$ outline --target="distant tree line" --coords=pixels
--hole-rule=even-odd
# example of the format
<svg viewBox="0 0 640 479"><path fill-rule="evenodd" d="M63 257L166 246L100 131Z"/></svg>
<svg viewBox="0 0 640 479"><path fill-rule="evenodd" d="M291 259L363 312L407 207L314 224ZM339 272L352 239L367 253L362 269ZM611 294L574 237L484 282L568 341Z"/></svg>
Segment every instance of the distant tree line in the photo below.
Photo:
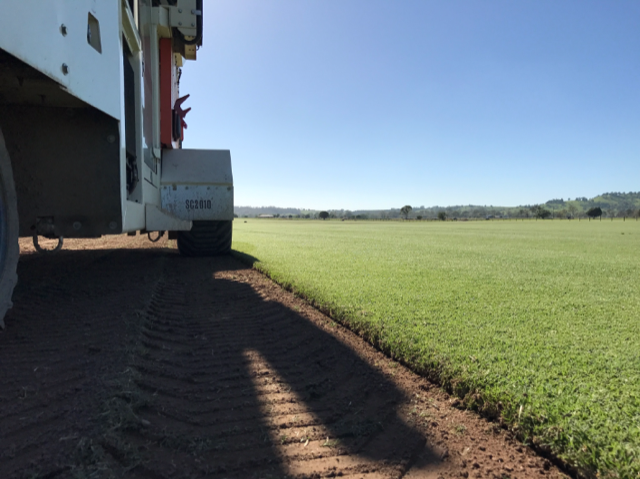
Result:
<svg viewBox="0 0 640 479"><path fill-rule="evenodd" d="M435 206L430 207L406 205L402 207L383 210L347 210L343 209L309 210L293 208L235 206L236 217L265 217L297 219L388 220L395 219L422 220L506 219L523 219L528 218L543 219L609 218L620 217L637 218L640 214L640 192L632 192L626 193L612 192L600 195L590 199L583 197L563 199L553 199L541 204L525 205L510 207L479 205Z"/></svg>

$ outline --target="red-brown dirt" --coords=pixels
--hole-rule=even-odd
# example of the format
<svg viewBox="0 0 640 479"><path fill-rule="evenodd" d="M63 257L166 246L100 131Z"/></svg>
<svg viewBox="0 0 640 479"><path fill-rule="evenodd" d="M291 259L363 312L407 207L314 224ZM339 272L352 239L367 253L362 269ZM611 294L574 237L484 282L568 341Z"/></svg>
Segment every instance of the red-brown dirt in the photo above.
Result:
<svg viewBox="0 0 640 479"><path fill-rule="evenodd" d="M201 477L228 478L323 477L388 478L492 477L499 478L563 477L560 470L512 438L509 433L467 411L456 410L448 396L437 387L381 354L361 339L232 257L195 259L180 257L171 242L148 243L144 237L119 236L94 240L67 240L64 251L49 255L35 254L29 240L21 240L20 280L0 343L0 478L184 478Z"/></svg>

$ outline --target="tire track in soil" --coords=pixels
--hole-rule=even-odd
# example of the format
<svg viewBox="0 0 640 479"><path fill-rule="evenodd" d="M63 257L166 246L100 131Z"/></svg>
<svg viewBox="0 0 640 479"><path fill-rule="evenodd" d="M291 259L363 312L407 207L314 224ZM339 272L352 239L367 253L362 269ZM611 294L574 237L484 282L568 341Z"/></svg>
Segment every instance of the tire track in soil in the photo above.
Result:
<svg viewBox="0 0 640 479"><path fill-rule="evenodd" d="M284 477L330 477L335 475L365 477L400 477L411 457L424 447L424 437L397 417L394 406L402 395L390 382L347 347L295 311L278 302L267 301L248 284L216 275L215 271L232 271L241 267L232 259L194 260L168 257L164 274L150 303L134 363L135 379L143 404L135 413L141 419L109 448L123 459L123 467L133 467L131 473L154 477Z"/></svg>
<svg viewBox="0 0 640 479"><path fill-rule="evenodd" d="M69 242L68 249L54 256L23 255L19 267L20 282L14 296L15 308L7 315L7 330L0 334L0 477L156 478L193 477L237 478L301 477L416 478L465 477L559 477L563 475L503 431L468 412L456 410L446 394L389 359L300 300L233 258L182 258L164 242L151 246L142 239L121 237L100 242L96 250L87 250L92 241ZM112 250L120 242L130 250Z"/></svg>
<svg viewBox="0 0 640 479"><path fill-rule="evenodd" d="M127 363L122 361L123 338L131 327L127 309L145 308L142 299L149 296L146 276L159 270L158 257L151 252L144 257L125 251L100 250L85 252L64 251L54 256L25 255L21 258L18 269L20 279L14 295L14 308L6 315L7 329L0 337L0 477L68 477L76 468L77 457L91 442L91 437L99 437L102 427L99 419L102 405L110 393L110 384ZM123 281L121 266L128 263L131 267ZM104 286L96 285L96 276Z"/></svg>

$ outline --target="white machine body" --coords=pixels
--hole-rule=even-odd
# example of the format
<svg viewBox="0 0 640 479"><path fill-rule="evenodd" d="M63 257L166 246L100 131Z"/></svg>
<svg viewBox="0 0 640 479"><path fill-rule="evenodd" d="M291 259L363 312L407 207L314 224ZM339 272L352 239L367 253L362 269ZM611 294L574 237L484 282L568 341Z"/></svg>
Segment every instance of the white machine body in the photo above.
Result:
<svg viewBox="0 0 640 479"><path fill-rule="evenodd" d="M233 220L233 184L230 154L228 150L167 150L163 156L162 164L161 189L161 206L163 210L179 218L191 220L208 220L212 217L222 220Z"/></svg>
<svg viewBox="0 0 640 479"><path fill-rule="evenodd" d="M202 43L202 0L5 0L0 15L0 129L4 134L12 161L18 197L21 237L37 234L71 237L88 237L138 231L190 231L193 220L233 220L233 182L229 150L190 150L181 148L183 135L179 82L183 60L196 60L196 50Z"/></svg>

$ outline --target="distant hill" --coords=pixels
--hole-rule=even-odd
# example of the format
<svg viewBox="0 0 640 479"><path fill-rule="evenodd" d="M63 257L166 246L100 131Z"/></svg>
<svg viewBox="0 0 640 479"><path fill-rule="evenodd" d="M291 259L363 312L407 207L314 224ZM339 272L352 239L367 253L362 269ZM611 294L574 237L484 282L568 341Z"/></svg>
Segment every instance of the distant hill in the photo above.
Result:
<svg viewBox="0 0 640 479"><path fill-rule="evenodd" d="M640 214L640 192L631 192L625 193L611 192L602 194L592 198L581 197L572 199L553 199L539 205L523 205L512 207L477 205L435 206L427 207L414 205L409 218L436 219L440 212L444 212L448 218L519 218L536 216L542 210L548 210L551 217L584 217L589 209L597 207L601 208L604 216L609 217L635 216ZM238 217L256 217L262 215L271 215L277 217L301 217L312 218L316 217L320 210L313 210L294 208L284 208L273 206L259 207L237 206L233 209ZM400 207L386 210L327 210L331 217L340 218L367 219L393 219L401 217Z"/></svg>
<svg viewBox="0 0 640 479"><path fill-rule="evenodd" d="M586 201L589 205L589 207L596 206L605 209L614 209L620 212L628 209L632 210L640 208L640 192L618 193L611 192L613 193L605 193Z"/></svg>

